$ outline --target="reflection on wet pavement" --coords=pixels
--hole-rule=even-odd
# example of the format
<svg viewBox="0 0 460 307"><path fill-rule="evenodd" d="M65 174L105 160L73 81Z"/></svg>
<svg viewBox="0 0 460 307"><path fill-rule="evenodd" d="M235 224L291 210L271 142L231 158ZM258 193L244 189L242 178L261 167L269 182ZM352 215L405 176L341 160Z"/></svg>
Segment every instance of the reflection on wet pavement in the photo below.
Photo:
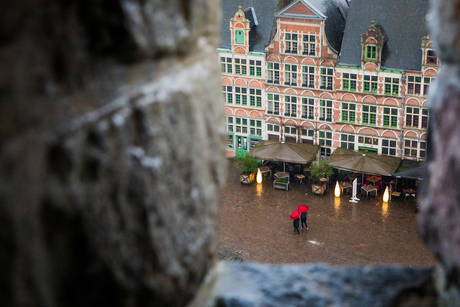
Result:
<svg viewBox="0 0 460 307"><path fill-rule="evenodd" d="M362 199L357 203L349 202L349 197L343 196L336 198L332 187L324 196L314 196L309 185L290 182L289 191L274 190L272 180L265 180L260 184L254 183L250 186L240 185L238 172L234 168L230 159L227 183L221 203L220 214L220 246L233 252L241 251L240 257L247 261L255 261L265 263L290 263L323 262L335 265L358 264L381 264L396 263L411 266L431 266L436 263L435 258L419 238L416 228L415 202L407 201L383 203L381 194L375 199ZM295 233L289 214L302 204L309 206L308 217L308 230L300 229L300 236Z"/></svg>

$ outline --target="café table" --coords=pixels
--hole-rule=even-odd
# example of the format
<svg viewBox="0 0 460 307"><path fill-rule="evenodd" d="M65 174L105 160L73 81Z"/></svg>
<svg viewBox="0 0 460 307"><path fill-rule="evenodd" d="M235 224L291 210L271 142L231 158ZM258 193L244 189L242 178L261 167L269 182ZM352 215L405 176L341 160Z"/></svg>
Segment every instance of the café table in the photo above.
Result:
<svg viewBox="0 0 460 307"><path fill-rule="evenodd" d="M339 182L339 186L341 190L342 195L344 191L344 190L351 189L352 187L352 185L348 182L344 181L346 182Z"/></svg>
<svg viewBox="0 0 460 307"><path fill-rule="evenodd" d="M368 181L373 183L373 185L374 185L381 180L381 177L375 176L370 176L367 178L365 179L368 180Z"/></svg>
<svg viewBox="0 0 460 307"><path fill-rule="evenodd" d="M375 186L369 185L367 185L360 188L366 192L366 197L368 197L369 192L376 191L377 194L377 188L373 187Z"/></svg>
<svg viewBox="0 0 460 307"><path fill-rule="evenodd" d="M262 175L263 176L268 173L270 179L272 177L272 173L271 169L267 166L263 166L265 167L261 167L260 170L260 171Z"/></svg>

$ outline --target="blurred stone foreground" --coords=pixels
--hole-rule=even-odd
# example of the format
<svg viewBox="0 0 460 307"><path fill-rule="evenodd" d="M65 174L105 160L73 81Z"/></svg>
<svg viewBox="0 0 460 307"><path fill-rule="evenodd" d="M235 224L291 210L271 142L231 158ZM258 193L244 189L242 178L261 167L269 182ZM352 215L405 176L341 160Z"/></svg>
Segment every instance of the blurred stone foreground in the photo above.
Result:
<svg viewBox="0 0 460 307"><path fill-rule="evenodd" d="M421 206L420 231L440 261L433 281L433 270L398 267L331 267L324 265L269 265L234 263L215 263L217 244L217 206L225 175L223 106L220 90L220 73L215 53L219 37L220 3L215 0L70 0L2 1L0 19L0 306L319 306L458 306L460 301L460 212L458 188L460 181L460 123L457 119L460 112L460 0L434 0L429 20L444 64L436 89L432 94L429 169L428 192Z"/></svg>

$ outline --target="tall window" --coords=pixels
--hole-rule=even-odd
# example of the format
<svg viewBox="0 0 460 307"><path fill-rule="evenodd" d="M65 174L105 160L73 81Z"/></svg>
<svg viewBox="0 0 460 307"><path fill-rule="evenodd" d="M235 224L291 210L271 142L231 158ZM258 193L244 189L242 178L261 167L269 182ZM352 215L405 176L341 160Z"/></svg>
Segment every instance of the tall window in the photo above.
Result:
<svg viewBox="0 0 460 307"><path fill-rule="evenodd" d="M228 57L220 57L221 71L222 73L227 74L232 74L232 58Z"/></svg>
<svg viewBox="0 0 460 307"><path fill-rule="evenodd" d="M419 158L426 158L426 142L424 141L410 140L405 140L404 147L404 155L408 157Z"/></svg>
<svg viewBox="0 0 460 307"><path fill-rule="evenodd" d="M332 122L332 101L330 100L320 100L320 116L319 120Z"/></svg>
<svg viewBox="0 0 460 307"><path fill-rule="evenodd" d="M238 44L244 44L244 31L240 30L236 30L235 33L235 43Z"/></svg>
<svg viewBox="0 0 460 307"><path fill-rule="evenodd" d="M298 36L297 34L287 33L285 35L285 43L286 47L285 49L285 53L297 54L298 46Z"/></svg>
<svg viewBox="0 0 460 307"><path fill-rule="evenodd" d="M311 138L312 137L314 136L314 130L312 129L307 129L303 128L302 130L301 128L301 132L302 136Z"/></svg>
<svg viewBox="0 0 460 307"><path fill-rule="evenodd" d="M363 105L362 108L362 124L371 125L376 125L377 107L375 106L371 106Z"/></svg>
<svg viewBox="0 0 460 307"><path fill-rule="evenodd" d="M238 133L248 133L248 126L247 128L248 120L245 118L235 118L235 132Z"/></svg>
<svg viewBox="0 0 460 307"><path fill-rule="evenodd" d="M247 75L247 60L245 59L240 59L236 58L234 59L235 65L235 74L242 75Z"/></svg>
<svg viewBox="0 0 460 307"><path fill-rule="evenodd" d="M267 97L268 98L267 105L267 113L273 115L279 115L279 95L277 94L268 94Z"/></svg>
<svg viewBox="0 0 460 307"><path fill-rule="evenodd" d="M285 74L285 85L288 85L297 86L297 65L288 64L284 64Z"/></svg>
<svg viewBox="0 0 460 307"><path fill-rule="evenodd" d="M297 117L297 97L295 96L287 96L286 94L285 99L285 111L284 115L287 116L293 117Z"/></svg>
<svg viewBox="0 0 460 307"><path fill-rule="evenodd" d="M385 94L392 95L399 95L399 78L392 78L386 77L385 80Z"/></svg>
<svg viewBox="0 0 460 307"><path fill-rule="evenodd" d="M249 75L252 76L261 77L262 75L262 70L261 61L259 60L249 60Z"/></svg>
<svg viewBox="0 0 460 307"><path fill-rule="evenodd" d="M343 122L347 122L354 123L356 118L356 104L350 103L342 103L342 120Z"/></svg>
<svg viewBox="0 0 460 307"><path fill-rule="evenodd" d="M412 76L408 76L407 89L407 94L420 95L421 93L421 85L422 78L420 77Z"/></svg>
<svg viewBox="0 0 460 307"><path fill-rule="evenodd" d="M332 90L333 80L333 69L331 68L321 68L320 71L320 88L323 89L327 89Z"/></svg>
<svg viewBox="0 0 460 307"><path fill-rule="evenodd" d="M249 95L250 107L258 107L258 108L262 107L262 90L260 89L249 88Z"/></svg>
<svg viewBox="0 0 460 307"><path fill-rule="evenodd" d="M232 86L222 86L223 90L224 99L225 103L229 104L233 104L233 95Z"/></svg>
<svg viewBox="0 0 460 307"><path fill-rule="evenodd" d="M406 107L406 124L405 122L406 127L411 127L416 128L427 129L428 127L428 109L415 107Z"/></svg>
<svg viewBox="0 0 460 307"><path fill-rule="evenodd" d="M427 53L427 64L433 65L437 65L437 58L436 54L434 50L428 50Z"/></svg>
<svg viewBox="0 0 460 307"><path fill-rule="evenodd" d="M386 155L395 156L396 156L396 151L397 141L395 140L382 139L382 154Z"/></svg>
<svg viewBox="0 0 460 307"><path fill-rule="evenodd" d="M314 119L314 99L312 98L308 98L302 97L302 118L307 119Z"/></svg>
<svg viewBox="0 0 460 307"><path fill-rule="evenodd" d="M278 63L267 62L268 72L268 76L267 83L279 84L280 71L280 64Z"/></svg>
<svg viewBox="0 0 460 307"><path fill-rule="evenodd" d="M315 77L314 74L315 67L313 66L302 66L302 87L310 88L314 88Z"/></svg>
<svg viewBox="0 0 460 307"><path fill-rule="evenodd" d="M241 87L235 87L235 105L241 105L246 106L247 104L247 88Z"/></svg>
<svg viewBox="0 0 460 307"><path fill-rule="evenodd" d="M398 109L396 108L392 108L384 107L383 112L383 126L386 127L397 128L398 118Z"/></svg>
<svg viewBox="0 0 460 307"><path fill-rule="evenodd" d="M363 91L366 92L377 93L378 85L378 78L377 76L365 75L363 76L364 82Z"/></svg>
<svg viewBox="0 0 460 307"><path fill-rule="evenodd" d="M356 149L355 148L355 137L354 135L342 134L341 136L341 140L340 147L352 150Z"/></svg>
<svg viewBox="0 0 460 307"><path fill-rule="evenodd" d="M366 49L366 59L369 60L376 60L376 46L367 46Z"/></svg>
<svg viewBox="0 0 460 307"><path fill-rule="evenodd" d="M342 89L345 90L356 91L357 74L355 74L343 73L342 82Z"/></svg>
<svg viewBox="0 0 460 307"><path fill-rule="evenodd" d="M321 147L321 156L325 157L329 157L331 153L332 141L332 132L328 131L319 131L318 138L319 144Z"/></svg>
<svg viewBox="0 0 460 307"><path fill-rule="evenodd" d="M227 140L226 147L230 149L233 149L234 147L234 141L233 143L234 138L233 134L228 134L227 136Z"/></svg>
<svg viewBox="0 0 460 307"><path fill-rule="evenodd" d="M236 131L234 129L234 118L232 117L228 117L227 120L227 132L232 132Z"/></svg>
<svg viewBox="0 0 460 307"><path fill-rule="evenodd" d="M258 120L251 119L249 120L250 124L250 134L253 135L262 136L262 121Z"/></svg>
<svg viewBox="0 0 460 307"><path fill-rule="evenodd" d="M303 50L302 54L305 55L309 55L314 56L316 52L315 51L315 35L303 35Z"/></svg>
<svg viewBox="0 0 460 307"><path fill-rule="evenodd" d="M429 88L432 80L432 78L428 77L424 77L424 82L423 95L426 96L428 95Z"/></svg>

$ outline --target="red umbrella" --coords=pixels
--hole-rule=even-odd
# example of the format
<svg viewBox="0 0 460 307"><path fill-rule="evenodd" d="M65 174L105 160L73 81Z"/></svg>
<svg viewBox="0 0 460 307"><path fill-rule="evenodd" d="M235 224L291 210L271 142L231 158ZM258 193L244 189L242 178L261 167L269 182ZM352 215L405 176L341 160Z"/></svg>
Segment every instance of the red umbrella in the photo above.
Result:
<svg viewBox="0 0 460 307"><path fill-rule="evenodd" d="M298 219L300 216L299 212L295 211L291 213L290 218L293 220Z"/></svg>
<svg viewBox="0 0 460 307"><path fill-rule="evenodd" d="M303 212L307 212L309 209L310 208L305 205L301 205L297 207L297 212L301 213Z"/></svg>

